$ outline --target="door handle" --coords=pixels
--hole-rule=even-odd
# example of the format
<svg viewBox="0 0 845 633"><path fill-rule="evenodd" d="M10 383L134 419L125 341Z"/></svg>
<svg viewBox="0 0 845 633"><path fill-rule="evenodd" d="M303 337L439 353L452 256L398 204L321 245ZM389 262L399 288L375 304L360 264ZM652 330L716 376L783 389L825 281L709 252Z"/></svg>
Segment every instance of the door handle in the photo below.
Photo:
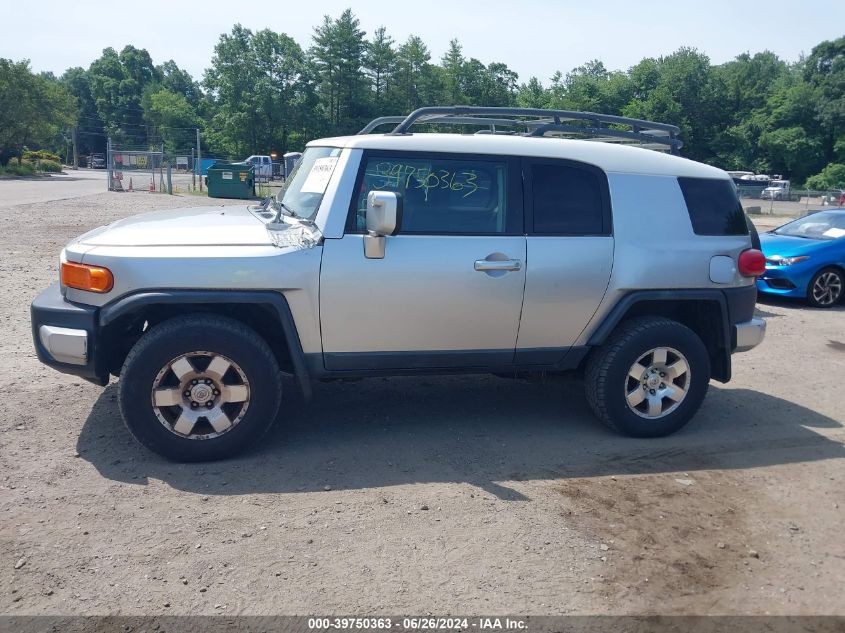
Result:
<svg viewBox="0 0 845 633"><path fill-rule="evenodd" d="M474 262L474 269L477 271L517 271L521 270L521 260L493 260L481 259Z"/></svg>

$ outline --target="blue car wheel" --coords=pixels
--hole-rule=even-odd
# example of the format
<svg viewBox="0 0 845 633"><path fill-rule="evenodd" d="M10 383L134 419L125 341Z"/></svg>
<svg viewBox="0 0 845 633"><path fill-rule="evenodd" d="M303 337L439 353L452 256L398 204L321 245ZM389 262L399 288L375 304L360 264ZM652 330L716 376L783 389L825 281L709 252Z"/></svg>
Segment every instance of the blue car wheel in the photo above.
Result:
<svg viewBox="0 0 845 633"><path fill-rule="evenodd" d="M828 267L821 270L815 274L808 285L807 298L810 304L816 307L825 308L833 306L841 299L845 282L842 271L836 268Z"/></svg>

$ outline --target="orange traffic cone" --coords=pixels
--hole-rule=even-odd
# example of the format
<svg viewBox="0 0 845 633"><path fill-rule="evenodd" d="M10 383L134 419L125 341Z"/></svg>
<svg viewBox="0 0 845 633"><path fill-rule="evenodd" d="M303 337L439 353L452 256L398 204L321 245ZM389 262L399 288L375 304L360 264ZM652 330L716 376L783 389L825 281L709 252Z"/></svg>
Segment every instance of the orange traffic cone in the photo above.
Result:
<svg viewBox="0 0 845 633"><path fill-rule="evenodd" d="M132 177L130 177L129 185L128 190L130 192L134 191L133 190L133 188Z"/></svg>

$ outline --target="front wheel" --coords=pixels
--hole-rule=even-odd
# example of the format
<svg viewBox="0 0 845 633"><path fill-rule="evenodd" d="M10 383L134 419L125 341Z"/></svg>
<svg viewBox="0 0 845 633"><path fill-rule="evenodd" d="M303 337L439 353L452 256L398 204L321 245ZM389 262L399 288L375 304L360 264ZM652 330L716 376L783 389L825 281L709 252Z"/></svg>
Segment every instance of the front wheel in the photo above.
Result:
<svg viewBox="0 0 845 633"><path fill-rule="evenodd" d="M815 274L808 285L807 300L812 306L822 308L829 308L836 304L842 297L845 284L842 271L836 268L824 268Z"/></svg>
<svg viewBox="0 0 845 633"><path fill-rule="evenodd" d="M685 425L699 409L708 388L710 377L710 364L707 349L697 334L682 324L662 317L637 317L622 323L605 344L593 352L586 366L585 381L587 400L598 418L613 429L633 437L659 437L673 433Z"/></svg>
<svg viewBox="0 0 845 633"><path fill-rule="evenodd" d="M169 459L182 462L216 460L231 456L245 449L267 430L275 417L279 406L281 391L279 368L272 350L258 334L238 321L219 316L202 314L177 317L155 326L138 341L124 361L119 384L119 402L124 421L134 437L148 448Z"/></svg>

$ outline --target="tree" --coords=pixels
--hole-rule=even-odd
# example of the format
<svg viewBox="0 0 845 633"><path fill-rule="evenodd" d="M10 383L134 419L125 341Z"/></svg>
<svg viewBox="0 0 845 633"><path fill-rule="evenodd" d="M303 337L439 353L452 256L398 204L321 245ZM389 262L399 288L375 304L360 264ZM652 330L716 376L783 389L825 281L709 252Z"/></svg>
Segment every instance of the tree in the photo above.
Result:
<svg viewBox="0 0 845 633"><path fill-rule="evenodd" d="M359 29L360 22L348 8L335 21L326 15L322 24L314 29L313 44L309 52L318 80L318 94L329 121L336 132L351 132L359 127L366 112L363 96L366 83L363 68L366 45L364 31Z"/></svg>
<svg viewBox="0 0 845 633"><path fill-rule="evenodd" d="M600 60L592 60L574 69L563 78L558 77L553 86L551 104L556 108L570 110L594 112L609 114L621 114L622 110L630 101L633 95L631 79L623 72L609 72Z"/></svg>
<svg viewBox="0 0 845 633"><path fill-rule="evenodd" d="M251 153L269 153L272 149L283 153L288 151L292 134L297 138L297 149L301 145L303 129L316 127L312 114L316 107L316 99L302 49L290 36L265 29L254 34L240 25L234 25L231 34L222 35L216 46L211 68L206 71L205 84L209 91L208 97L213 111L208 138L213 146L228 154L241 156Z"/></svg>
<svg viewBox="0 0 845 633"><path fill-rule="evenodd" d="M811 53L804 63L803 72L804 81L814 90L816 97L814 101L815 111L820 125L822 149L825 160L830 161L837 154L845 153L845 144L842 139L845 135L845 35L833 41L825 41L813 48Z"/></svg>
<svg viewBox="0 0 845 633"><path fill-rule="evenodd" d="M252 32L237 23L229 34L222 34L215 48L210 68L206 70L204 82L214 106L214 113L211 124L210 140L231 155L246 155L258 146L258 138L261 125L254 87L257 83L257 68L252 53Z"/></svg>
<svg viewBox="0 0 845 633"><path fill-rule="evenodd" d="M0 58L0 161L5 161L14 154L20 159L25 148L33 146L55 148L57 137L61 130L75 126L78 114L76 100L62 83L50 76L32 74L28 59L18 62Z"/></svg>
<svg viewBox="0 0 845 633"><path fill-rule="evenodd" d="M821 172L810 177L806 181L806 188L814 190L845 189L845 164L839 163L829 163Z"/></svg>
<svg viewBox="0 0 845 633"><path fill-rule="evenodd" d="M144 119L142 100L145 89L151 84L160 82L162 76L153 64L148 51L130 46L123 47L119 54L111 47L104 49L101 57L94 61L89 68L88 73L90 92L96 106L99 118L103 123L107 134L120 144L143 147L157 144L160 139L154 134L150 133Z"/></svg>
<svg viewBox="0 0 845 633"><path fill-rule="evenodd" d="M671 55L657 59L645 59L631 70L633 98L621 111L626 116L675 124L681 128L681 137L684 141L684 154L696 160L705 161L715 159L715 153L709 142L725 127L725 112L722 106L724 98L724 85L714 74L707 56L690 48L682 48Z"/></svg>
<svg viewBox="0 0 845 633"><path fill-rule="evenodd" d="M781 127L764 132L760 139L760 146L767 153L768 163L772 171L783 174L787 174L796 180L801 181L812 172L813 166L818 165L822 159L822 145L819 139L807 134L806 130L798 125L793 127Z"/></svg>
<svg viewBox="0 0 845 633"><path fill-rule="evenodd" d="M195 109L184 95L163 87L145 94L143 102L146 120L158 131L167 152L174 153L195 146L195 129L200 126L200 120Z"/></svg>
<svg viewBox="0 0 845 633"><path fill-rule="evenodd" d="M278 149L283 153L288 150L288 140L291 130L303 123L309 94L305 72L304 54L300 46L288 35L266 29L256 33L252 44L258 68L257 83L254 88L261 116L267 122L266 133L262 136L265 147Z"/></svg>
<svg viewBox="0 0 845 633"><path fill-rule="evenodd" d="M441 65L444 70L444 96L445 100L454 105L466 104L468 98L465 90L467 86L466 77L466 61L463 55L462 47L457 39L452 39L449 44L449 48L441 59Z"/></svg>
<svg viewBox="0 0 845 633"><path fill-rule="evenodd" d="M409 112L425 105L437 105L443 103L443 82L442 69L437 68L430 63L430 54L422 39L412 34L398 49L396 59L395 88L397 104L402 112Z"/></svg>
<svg viewBox="0 0 845 633"><path fill-rule="evenodd" d="M93 152L104 152L106 145L106 135L103 123L99 116L95 101L92 95L88 71L80 67L76 67L66 70L61 79L67 90L77 101L79 122L77 130L77 139L78 149L81 154L89 154Z"/></svg>
<svg viewBox="0 0 845 633"><path fill-rule="evenodd" d="M545 108L549 107L549 94L537 77L532 76L527 83L521 85L517 95L517 102L520 107L535 108Z"/></svg>
<svg viewBox="0 0 845 633"><path fill-rule="evenodd" d="M373 109L377 112L381 111L386 105L387 96L390 90L396 65L396 52L393 46L395 41L387 34L384 26L375 29L372 40L367 43L364 58L364 69L371 82L371 88Z"/></svg>
<svg viewBox="0 0 845 633"><path fill-rule="evenodd" d="M168 60L155 68L160 79L160 86L170 91L183 96L192 106L197 107L203 95L199 85L187 71L180 69L176 63L172 60Z"/></svg>
<svg viewBox="0 0 845 633"><path fill-rule="evenodd" d="M489 105L495 107L505 107L515 105L518 86L518 74L510 69L505 63L493 62L488 65L486 69L484 91L482 102L483 105Z"/></svg>

